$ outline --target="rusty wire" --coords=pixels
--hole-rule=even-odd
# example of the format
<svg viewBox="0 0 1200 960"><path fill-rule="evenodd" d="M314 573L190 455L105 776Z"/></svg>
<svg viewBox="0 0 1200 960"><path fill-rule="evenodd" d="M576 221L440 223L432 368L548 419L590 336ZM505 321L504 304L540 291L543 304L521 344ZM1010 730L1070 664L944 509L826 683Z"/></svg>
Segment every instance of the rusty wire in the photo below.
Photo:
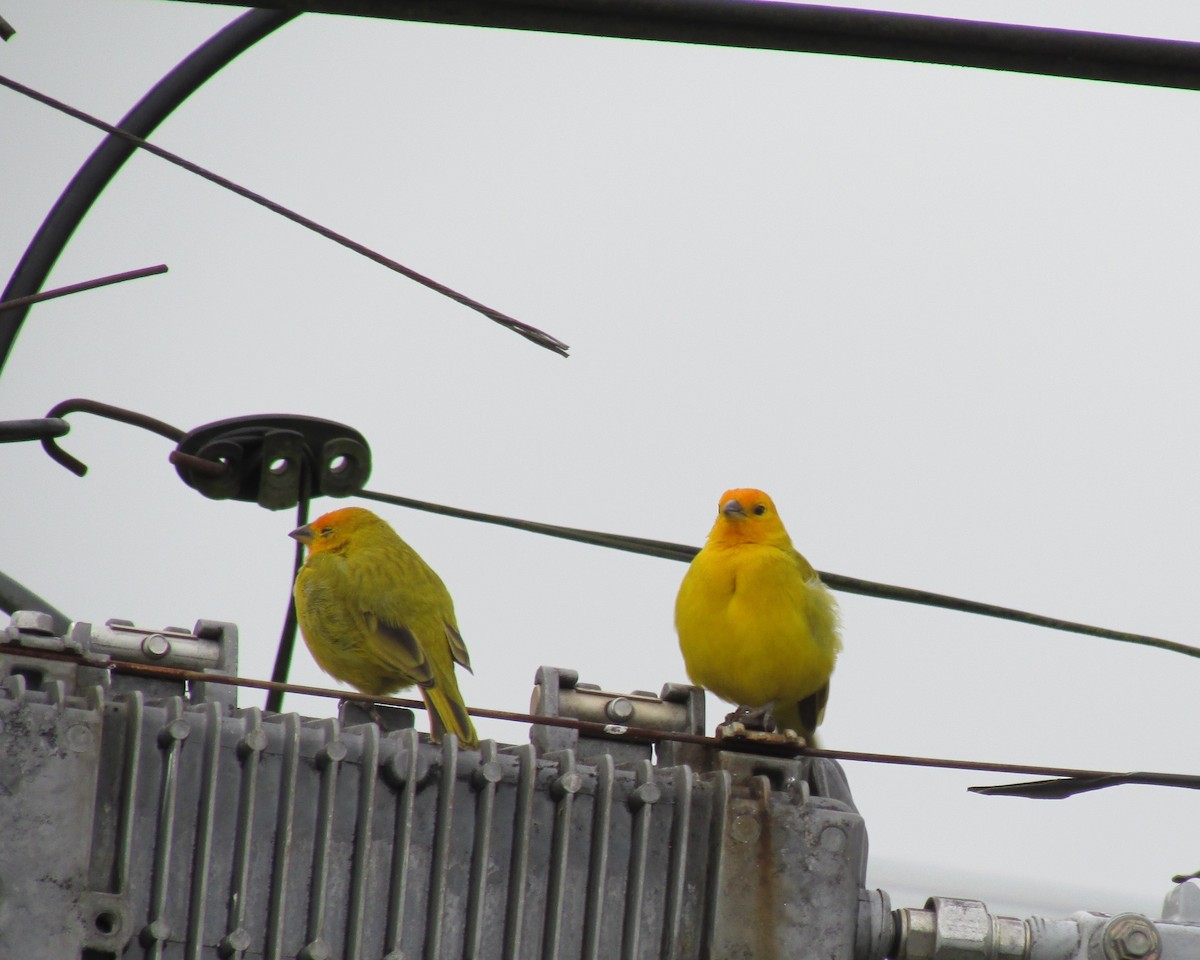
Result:
<svg viewBox="0 0 1200 960"><path fill-rule="evenodd" d="M0 84L16 92L108 133L261 206L469 308L538 345L562 356L568 356L569 346L544 331L518 320L465 295L317 222L161 147L5 76L0 75Z"/></svg>
<svg viewBox="0 0 1200 960"><path fill-rule="evenodd" d="M466 707L467 713L476 718L571 729L586 735L615 741L649 743L672 742L771 757L807 757L923 768L1058 778L1083 781L1110 780L1115 782L1200 789L1200 776L1157 772L1119 772L1038 765L925 757L807 747L789 741L769 742L736 738L717 738L701 734L606 723L559 716L546 716L490 708ZM0 651L28 658L85 664L120 674L170 680L185 683L212 683L281 693L285 692L366 704L428 710L424 701L392 696L376 696L353 691L211 673L196 670L106 659L102 660L4 643L0 645Z"/></svg>
<svg viewBox="0 0 1200 960"><path fill-rule="evenodd" d="M73 398L56 404L47 414L48 419L60 418L69 413L85 412L153 432L177 443L186 435L185 431L164 422L140 413L100 402L82 398ZM59 447L52 435L41 439L43 449L55 461L80 477L86 475L88 467L79 460Z"/></svg>
<svg viewBox="0 0 1200 960"><path fill-rule="evenodd" d="M168 268L164 263L153 266L111 275L21 297L14 298L6 301L0 301L0 312L27 306L43 301L113 284L168 272Z"/></svg>

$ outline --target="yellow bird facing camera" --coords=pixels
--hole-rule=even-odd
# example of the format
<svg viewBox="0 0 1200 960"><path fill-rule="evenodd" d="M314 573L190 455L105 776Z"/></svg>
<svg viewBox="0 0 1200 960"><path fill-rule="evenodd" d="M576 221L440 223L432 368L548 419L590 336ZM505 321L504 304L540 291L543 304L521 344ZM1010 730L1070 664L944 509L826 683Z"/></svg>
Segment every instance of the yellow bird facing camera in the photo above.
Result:
<svg viewBox="0 0 1200 960"><path fill-rule="evenodd" d="M728 720L761 720L768 730L771 716L779 729L793 729L813 745L828 697L830 677L841 645L835 600L807 560L795 549L769 495L754 489L732 489L721 497L717 519L702 550L692 560L676 598L675 623L687 672L692 682L747 710L735 711Z"/></svg>

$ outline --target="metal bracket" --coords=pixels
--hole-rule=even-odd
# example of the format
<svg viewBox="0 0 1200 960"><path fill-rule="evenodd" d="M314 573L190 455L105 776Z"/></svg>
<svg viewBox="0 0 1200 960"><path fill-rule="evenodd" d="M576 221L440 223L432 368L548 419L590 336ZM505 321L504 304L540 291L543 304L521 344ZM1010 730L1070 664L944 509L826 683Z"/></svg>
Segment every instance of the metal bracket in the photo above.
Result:
<svg viewBox="0 0 1200 960"><path fill-rule="evenodd" d="M346 497L359 491L369 478L371 467L370 449L361 433L343 424L312 417L277 414L233 418L201 426L184 435L171 459L184 482L210 499L234 499L256 503L268 509L277 510L294 506L302 499L318 496Z"/></svg>

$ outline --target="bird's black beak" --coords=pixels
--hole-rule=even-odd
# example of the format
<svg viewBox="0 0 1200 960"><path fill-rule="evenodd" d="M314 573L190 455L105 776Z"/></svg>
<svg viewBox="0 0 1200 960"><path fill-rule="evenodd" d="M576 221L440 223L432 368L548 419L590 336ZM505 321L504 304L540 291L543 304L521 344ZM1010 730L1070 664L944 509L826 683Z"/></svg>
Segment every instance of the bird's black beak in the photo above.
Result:
<svg viewBox="0 0 1200 960"><path fill-rule="evenodd" d="M311 526L306 524L299 527L288 534L288 536L307 546L312 543L314 536Z"/></svg>
<svg viewBox="0 0 1200 960"><path fill-rule="evenodd" d="M746 515L744 508L737 499L730 499L723 504L722 509L722 513L729 517L744 519Z"/></svg>

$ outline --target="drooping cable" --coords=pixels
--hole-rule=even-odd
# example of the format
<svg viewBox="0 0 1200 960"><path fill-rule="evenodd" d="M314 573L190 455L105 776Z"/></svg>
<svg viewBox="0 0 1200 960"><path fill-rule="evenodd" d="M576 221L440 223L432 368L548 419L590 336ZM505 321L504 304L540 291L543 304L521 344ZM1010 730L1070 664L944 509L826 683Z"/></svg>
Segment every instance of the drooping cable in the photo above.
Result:
<svg viewBox="0 0 1200 960"><path fill-rule="evenodd" d="M823 582L832 589L842 592L929 606L1003 619L1035 626L1156 648L1200 659L1200 648L1158 637L1084 624L987 603L960 598L924 590L887 584L825 571L817 571ZM363 498L428 512L497 525L629 552L687 562L699 551L697 547L643 538L551 525L465 510L377 492L363 490L357 495Z"/></svg>

